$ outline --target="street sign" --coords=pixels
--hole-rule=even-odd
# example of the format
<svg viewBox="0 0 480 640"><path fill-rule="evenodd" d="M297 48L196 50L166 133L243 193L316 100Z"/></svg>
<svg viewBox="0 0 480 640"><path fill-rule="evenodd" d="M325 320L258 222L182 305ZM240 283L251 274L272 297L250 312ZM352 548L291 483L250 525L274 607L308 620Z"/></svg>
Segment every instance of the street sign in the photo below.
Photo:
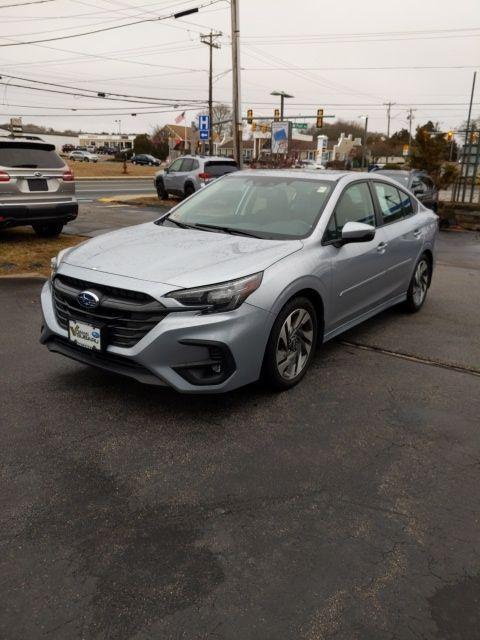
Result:
<svg viewBox="0 0 480 640"><path fill-rule="evenodd" d="M304 130L308 129L308 124L306 123L298 123L294 122L293 124L293 128L295 129L299 129Z"/></svg>
<svg viewBox="0 0 480 640"><path fill-rule="evenodd" d="M199 134L200 140L208 140L209 138L209 130L201 129L200 128Z"/></svg>
<svg viewBox="0 0 480 640"><path fill-rule="evenodd" d="M208 115L200 115L199 118L199 130L202 131L206 131L208 132L210 128L210 119Z"/></svg>

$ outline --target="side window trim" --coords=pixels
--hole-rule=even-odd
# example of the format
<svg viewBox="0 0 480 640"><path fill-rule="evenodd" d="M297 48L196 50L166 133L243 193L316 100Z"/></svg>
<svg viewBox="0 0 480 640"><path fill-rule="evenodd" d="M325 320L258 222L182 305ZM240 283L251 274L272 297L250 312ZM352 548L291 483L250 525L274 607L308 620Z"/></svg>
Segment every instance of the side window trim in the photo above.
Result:
<svg viewBox="0 0 480 640"><path fill-rule="evenodd" d="M377 213L375 205L375 200L373 199L370 184L371 181L367 179L360 179L351 182L346 185L342 190L338 197L336 202L335 207L327 223L324 230L321 243L323 247L324 246L336 243L339 239L334 239L328 240L326 237L331 220L335 218L335 226L337 226L336 217L336 210L339 202L348 188L362 184L366 184L369 191L372 203L374 214L375 227L379 226L378 224Z"/></svg>

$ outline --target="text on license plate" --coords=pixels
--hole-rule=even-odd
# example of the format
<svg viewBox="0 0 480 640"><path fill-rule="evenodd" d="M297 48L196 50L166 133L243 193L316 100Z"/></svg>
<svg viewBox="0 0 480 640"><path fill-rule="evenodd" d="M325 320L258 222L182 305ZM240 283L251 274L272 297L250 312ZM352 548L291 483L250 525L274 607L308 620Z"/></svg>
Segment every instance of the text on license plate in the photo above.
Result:
<svg viewBox="0 0 480 640"><path fill-rule="evenodd" d="M101 340L101 329L90 324L74 320L69 320L69 337L70 341L80 346L91 349L100 350L102 349Z"/></svg>

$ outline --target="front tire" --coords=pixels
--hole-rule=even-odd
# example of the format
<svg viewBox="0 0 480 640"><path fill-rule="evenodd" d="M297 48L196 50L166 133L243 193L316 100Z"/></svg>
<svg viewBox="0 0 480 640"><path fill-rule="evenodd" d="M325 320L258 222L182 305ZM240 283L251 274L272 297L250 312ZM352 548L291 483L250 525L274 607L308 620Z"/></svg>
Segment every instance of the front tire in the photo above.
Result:
<svg viewBox="0 0 480 640"><path fill-rule="evenodd" d="M289 301L280 312L273 326L266 349L263 366L263 378L269 387L279 392L288 389L299 383L306 373L314 356L319 332L319 327L317 313L311 301L304 297L296 297Z"/></svg>
<svg viewBox="0 0 480 640"><path fill-rule="evenodd" d="M33 224L32 226L37 236L44 238L50 238L57 237L61 232L65 223L59 222L57 223L43 223Z"/></svg>
<svg viewBox="0 0 480 640"><path fill-rule="evenodd" d="M420 258L417 263L409 285L405 307L408 312L413 313L419 311L425 302L429 286L430 286L432 275L432 269L431 262L425 253Z"/></svg>
<svg viewBox="0 0 480 640"><path fill-rule="evenodd" d="M157 194L159 199L164 200L168 199L168 194L166 190L164 185L163 180L159 180L156 182L156 186Z"/></svg>

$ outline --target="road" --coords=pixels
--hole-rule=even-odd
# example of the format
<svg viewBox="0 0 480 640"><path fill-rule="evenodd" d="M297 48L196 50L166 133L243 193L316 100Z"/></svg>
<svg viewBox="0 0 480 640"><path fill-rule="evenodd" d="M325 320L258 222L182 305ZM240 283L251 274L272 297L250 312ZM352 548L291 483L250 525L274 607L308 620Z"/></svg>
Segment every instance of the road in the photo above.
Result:
<svg viewBox="0 0 480 640"><path fill-rule="evenodd" d="M76 191L79 202L91 202L102 197L110 197L116 195L133 195L148 194L155 195L155 190L153 186L153 179L130 179L106 180L97 179L93 180L76 180Z"/></svg>
<svg viewBox="0 0 480 640"><path fill-rule="evenodd" d="M480 323L478 305L480 286L479 239L475 234L442 233L439 261L426 305L419 314L407 315L397 308L384 313L320 349L311 370L297 388L275 396L256 384L222 397L185 397L106 374L50 353L38 343L40 320L39 280L0 280L0 407L2 490L0 494L0 637L10 640L181 640L419 640L466 640L477 638L480 625L480 492Z"/></svg>

